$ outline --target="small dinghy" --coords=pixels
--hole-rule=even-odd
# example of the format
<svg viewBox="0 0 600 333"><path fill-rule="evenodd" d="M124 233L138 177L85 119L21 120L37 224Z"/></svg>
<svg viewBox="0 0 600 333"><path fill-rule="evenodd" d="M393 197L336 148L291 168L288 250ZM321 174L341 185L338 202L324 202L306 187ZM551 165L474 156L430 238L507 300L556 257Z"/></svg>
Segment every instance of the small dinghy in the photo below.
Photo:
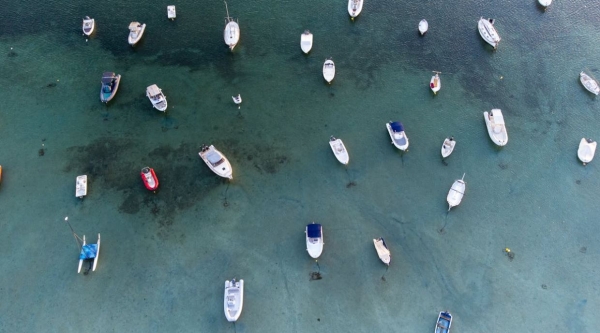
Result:
<svg viewBox="0 0 600 333"><path fill-rule="evenodd" d="M89 17L90 16L86 16L83 20L82 28L84 35L89 36L94 32L95 25L95 21L94 19Z"/></svg>
<svg viewBox="0 0 600 333"><path fill-rule="evenodd" d="M240 35L240 30L239 25L234 19L230 17L228 12L227 3L225 2L226 9L227 13L225 20L226 25L224 31L224 39L225 43L229 46L230 50L232 51L239 41Z"/></svg>
<svg viewBox="0 0 600 333"><path fill-rule="evenodd" d="M409 142L408 138L405 133L404 128L401 122L394 122L390 121L389 123L386 123L386 127L390 136L395 147L403 151L408 151Z"/></svg>
<svg viewBox="0 0 600 333"><path fill-rule="evenodd" d="M323 237L322 226L313 222L307 225L305 230L306 242L307 251L311 257L316 259L322 254L324 242L323 241Z"/></svg>
<svg viewBox="0 0 600 333"><path fill-rule="evenodd" d="M538 2L543 8L544 6L544 10L546 10L548 6L552 3L552 0L538 0Z"/></svg>
<svg viewBox="0 0 600 333"><path fill-rule="evenodd" d="M232 179L232 168L229 162L225 156L212 145L208 146L202 144L201 152L200 150L199 155L210 169L216 174L220 176L225 178Z"/></svg>
<svg viewBox="0 0 600 333"><path fill-rule="evenodd" d="M224 302L224 309L225 315L228 321L233 322L237 321L241 314L243 308L244 286L244 280L240 279L238 282L234 277L231 281L227 280L225 281Z"/></svg>
<svg viewBox="0 0 600 333"><path fill-rule="evenodd" d="M331 135L329 143L333 152L335 156L339 162L345 165L347 165L349 161L349 155L346 149L344 144L341 139L338 139Z"/></svg>
<svg viewBox="0 0 600 333"><path fill-rule="evenodd" d="M146 94L146 95L149 99L151 102L153 107L158 110L164 112L166 111L167 107L167 101L165 95L163 94L161 89L155 84L152 85L147 87Z"/></svg>
<svg viewBox="0 0 600 333"><path fill-rule="evenodd" d="M159 182L157 177L153 168L148 167L144 167L141 171L140 175L146 188L151 191L155 191L158 187L159 186Z"/></svg>
<svg viewBox="0 0 600 333"><path fill-rule="evenodd" d="M118 90L119 85L121 77L121 74L117 75L113 72L104 72L101 81L101 85L100 100L105 103L106 103L113 99Z"/></svg>
<svg viewBox="0 0 600 333"><path fill-rule="evenodd" d="M496 50L501 39L496 30L494 26L494 19L484 19L482 16L478 22L478 29L481 36L486 42L494 47Z"/></svg>
<svg viewBox="0 0 600 333"><path fill-rule="evenodd" d="M348 0L348 11L350 16L352 20L360 14L362 10L363 4L363 0Z"/></svg>
<svg viewBox="0 0 600 333"><path fill-rule="evenodd" d="M325 80L329 83L334 79L335 75L335 65L331 58L329 58L324 62L323 69L323 76Z"/></svg>
<svg viewBox="0 0 600 333"><path fill-rule="evenodd" d="M440 73L441 75L441 72L435 71L432 72L436 74L435 75L431 77L430 84L430 88L434 94L435 96L437 93L441 88L441 80L439 76Z"/></svg>
<svg viewBox="0 0 600 333"><path fill-rule="evenodd" d="M308 54L312 48L313 40L313 35L309 30L305 30L303 34L301 34L301 41L300 45L302 50L305 54Z"/></svg>
<svg viewBox="0 0 600 333"><path fill-rule="evenodd" d="M232 96L232 98L235 104L238 105L238 109L242 107L240 106L242 102L241 94L236 95L238 96Z"/></svg>
<svg viewBox="0 0 600 333"><path fill-rule="evenodd" d="M383 263L389 266L389 265L391 261L391 253L388 248L383 238L381 237L377 239L373 239L374 245L376 250L379 257Z"/></svg>
<svg viewBox="0 0 600 333"><path fill-rule="evenodd" d="M81 175L76 177L76 197L78 198L82 198L87 195L87 175Z"/></svg>
<svg viewBox="0 0 600 333"><path fill-rule="evenodd" d="M453 151L456 144L456 142L452 136L450 137L445 139L441 148L441 152L442 158L445 158L449 156Z"/></svg>
<svg viewBox="0 0 600 333"><path fill-rule="evenodd" d="M100 245L101 238L99 233L98 235L97 244L87 244L86 241L85 234L83 237L83 243L80 254L79 258L78 273L80 273L84 260L93 260L92 271L95 271L99 257ZM83 273L87 275L87 272Z"/></svg>
<svg viewBox="0 0 600 333"><path fill-rule="evenodd" d="M495 144L499 146L503 146L507 144L508 138L507 132L504 120L502 113L500 109L492 109L490 113L484 111L484 118L488 133L491 139Z"/></svg>
<svg viewBox="0 0 600 333"><path fill-rule="evenodd" d="M174 5L171 5L167 6L167 13L168 19L173 20L176 18L176 7Z"/></svg>
<svg viewBox="0 0 600 333"><path fill-rule="evenodd" d="M439 313L439 314L434 333L449 333L452 321L452 317L450 313L446 311L443 311Z"/></svg>
<svg viewBox="0 0 600 333"><path fill-rule="evenodd" d="M131 46L133 46L140 41L144 33L146 26L146 24L142 24L138 22L131 22L129 26L129 28L130 32L128 37L128 41Z"/></svg>
<svg viewBox="0 0 600 333"><path fill-rule="evenodd" d="M578 149L578 158L582 161L584 166L585 165L590 162L591 162L594 156L597 144L596 142L590 139L582 138Z"/></svg>
<svg viewBox="0 0 600 333"><path fill-rule="evenodd" d="M427 20L423 19L419 22L418 29L421 35L424 35L428 30L428 24Z"/></svg>
<svg viewBox="0 0 600 333"><path fill-rule="evenodd" d="M449 205L448 211L450 211L452 207L457 206L460 204L464 195L466 187L466 183L464 182L464 178L465 174L464 173L462 179L459 179L455 180L455 181L451 187L447 196L447 201Z"/></svg>
<svg viewBox="0 0 600 333"><path fill-rule="evenodd" d="M580 81L582 84L587 90L595 95L599 95L600 89L598 82L590 76L583 72L583 71L581 72L580 73Z"/></svg>

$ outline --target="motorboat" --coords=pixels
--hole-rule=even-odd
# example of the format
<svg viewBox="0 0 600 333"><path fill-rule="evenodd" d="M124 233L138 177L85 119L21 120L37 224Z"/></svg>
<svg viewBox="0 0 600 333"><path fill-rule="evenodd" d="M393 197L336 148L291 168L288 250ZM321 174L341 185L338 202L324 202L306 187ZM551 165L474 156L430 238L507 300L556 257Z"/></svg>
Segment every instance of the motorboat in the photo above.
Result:
<svg viewBox="0 0 600 333"><path fill-rule="evenodd" d="M552 0L538 0L538 3L543 7L545 8L543 9L547 9L547 8L552 2Z"/></svg>
<svg viewBox="0 0 600 333"><path fill-rule="evenodd" d="M232 51L239 41L240 35L240 30L239 25L234 19L230 17L228 12L227 3L225 2L226 9L227 13L227 17L225 19L226 25L224 31L224 39L225 43L229 46L230 50Z"/></svg>
<svg viewBox="0 0 600 333"><path fill-rule="evenodd" d="M363 0L348 0L348 11L351 18L353 20L361 13L363 5Z"/></svg>
<svg viewBox="0 0 600 333"><path fill-rule="evenodd" d="M332 59L328 58L324 63L323 68L323 75L325 80L329 83L334 79L335 75L335 65Z"/></svg>
<svg viewBox="0 0 600 333"><path fill-rule="evenodd" d="M329 143L333 152L335 156L339 162L345 165L347 165L349 161L349 155L342 140L334 137L335 136L331 136L330 139Z"/></svg>
<svg viewBox="0 0 600 333"><path fill-rule="evenodd" d="M450 211L452 207L457 206L461 203L463 197L466 189L466 184L464 181L465 174L464 173L462 179L455 180L450 189L447 196L447 201L449 206L448 211Z"/></svg>
<svg viewBox="0 0 600 333"><path fill-rule="evenodd" d="M78 198L82 198L87 195L87 175L81 175L76 177L76 197Z"/></svg>
<svg viewBox="0 0 600 333"><path fill-rule="evenodd" d="M225 178L232 179L232 168L229 162L225 156L212 145L208 146L202 145L201 151L199 152L199 156L203 159L207 166L216 174L220 176Z"/></svg>
<svg viewBox="0 0 600 333"><path fill-rule="evenodd" d="M92 271L95 271L99 257L100 245L101 238L99 232L96 244L87 244L85 235L83 235L83 239L81 251L79 256L78 273L80 273L84 260L93 260Z"/></svg>
<svg viewBox="0 0 600 333"><path fill-rule="evenodd" d="M495 144L499 146L503 146L507 144L508 138L507 131L502 113L500 109L492 109L490 113L484 111L484 118L488 133L491 139Z"/></svg>
<svg viewBox="0 0 600 333"><path fill-rule="evenodd" d="M305 230L306 242L307 251L311 257L316 259L322 254L324 242L323 241L323 235L322 226L313 222L307 225Z"/></svg>
<svg viewBox="0 0 600 333"><path fill-rule="evenodd" d="M391 253L388 248L383 238L381 236L380 238L374 239L373 240L375 248L379 257L383 263L389 266L389 265L391 261Z"/></svg>
<svg viewBox="0 0 600 333"><path fill-rule="evenodd" d="M82 28L84 35L89 36L94 32L95 25L95 21L94 19L89 17L90 16L86 16L83 20Z"/></svg>
<svg viewBox="0 0 600 333"><path fill-rule="evenodd" d="M403 151L408 151L409 142L408 138L405 133L404 128L401 122L394 122L390 121L389 123L386 123L386 127L390 136L395 147Z"/></svg>
<svg viewBox="0 0 600 333"><path fill-rule="evenodd" d="M149 99L151 102L153 107L160 111L165 112L167 108L167 101L165 96L160 88L155 84L152 85L147 87L146 94L146 95Z"/></svg>
<svg viewBox="0 0 600 333"><path fill-rule="evenodd" d="M434 333L449 333L452 321L452 317L450 313L446 311L441 311L443 312L440 312L437 320L435 328Z"/></svg>
<svg viewBox="0 0 600 333"><path fill-rule="evenodd" d="M453 151L455 147L456 143L456 142L452 136L445 139L441 148L441 152L442 158L445 158L449 156Z"/></svg>
<svg viewBox="0 0 600 333"><path fill-rule="evenodd" d="M100 100L105 103L106 103L113 99L118 90L119 85L121 77L121 74L117 75L113 72L104 72L101 81L101 85Z"/></svg>
<svg viewBox="0 0 600 333"><path fill-rule="evenodd" d="M224 310L226 318L229 322L234 322L238 320L241 314L243 308L244 288L244 280L240 279L238 282L234 277L231 281L226 279L225 283L224 296Z"/></svg>
<svg viewBox="0 0 600 333"><path fill-rule="evenodd" d="M441 80L439 76L440 73L441 75L441 72L433 71L435 74L435 75L431 77L430 83L430 87L435 96L440 89L441 89Z"/></svg>
<svg viewBox="0 0 600 333"><path fill-rule="evenodd" d="M147 189L151 191L155 191L158 187L159 185L159 181L157 177L153 168L147 167L145 167L141 169L141 173L140 174L144 184Z"/></svg>
<svg viewBox="0 0 600 333"><path fill-rule="evenodd" d="M428 30L428 24L427 20L423 19L419 22L418 29L421 35L424 35Z"/></svg>
<svg viewBox="0 0 600 333"><path fill-rule="evenodd" d="M142 24L138 22L131 22L129 26L129 28L130 32L128 37L128 41L131 46L133 46L140 41L144 33L146 26L146 24Z"/></svg>
<svg viewBox="0 0 600 333"><path fill-rule="evenodd" d="M587 90L595 95L598 95L600 91L600 87L597 81L582 71L581 73L580 71L580 81L582 84Z"/></svg>
<svg viewBox="0 0 600 333"><path fill-rule="evenodd" d="M596 142L590 139L582 138L577 152L579 160L585 165L590 162L591 162L594 156L597 144Z"/></svg>
<svg viewBox="0 0 600 333"><path fill-rule="evenodd" d="M242 106L240 106L242 102L241 94L236 95L238 96L232 96L232 98L235 104L238 105L238 109Z"/></svg>
<svg viewBox="0 0 600 333"><path fill-rule="evenodd" d="M494 47L496 50L501 39L496 30L494 26L494 19L484 19L482 16L478 22L478 29L481 36L486 42Z"/></svg>
<svg viewBox="0 0 600 333"><path fill-rule="evenodd" d="M176 17L176 7L174 5L171 5L167 6L167 13L168 19L174 20Z"/></svg>
<svg viewBox="0 0 600 333"><path fill-rule="evenodd" d="M301 41L300 45L302 50L305 54L308 54L312 48L313 42L313 35L309 30L305 30L303 34L301 34Z"/></svg>

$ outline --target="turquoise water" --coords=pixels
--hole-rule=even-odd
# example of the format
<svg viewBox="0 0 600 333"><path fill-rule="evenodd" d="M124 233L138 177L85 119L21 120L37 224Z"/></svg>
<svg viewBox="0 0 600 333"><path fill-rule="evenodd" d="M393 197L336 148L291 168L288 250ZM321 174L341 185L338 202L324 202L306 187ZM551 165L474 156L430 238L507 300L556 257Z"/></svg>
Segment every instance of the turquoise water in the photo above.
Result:
<svg viewBox="0 0 600 333"><path fill-rule="evenodd" d="M597 234L599 171L598 160L583 167L575 155L582 136L600 140L599 101L582 88L577 75L582 69L598 77L600 5L586 1L556 1L545 13L534 1L460 2L366 1L361 15L352 23L346 11L346 2L273 1L229 1L230 14L240 20L241 40L232 55L222 40L225 10L221 2L176 1L178 17L173 23L166 19L166 3L78 2L74 4L32 0L7 3L0 14L0 135L3 178L0 187L0 296L0 332L260 332L376 332L430 332L440 310L453 313L452 332L588 332L600 323L595 315L600 308L596 279L600 254ZM76 232L93 240L102 233L102 248L96 272L76 275L78 250L64 219L66 215ZM245 279L245 309L235 326L225 320L222 306L224 281L233 277ZM196 155L202 143L213 144L229 158L234 170L234 181L219 180ZM509 133L509 144L500 150L489 140L481 113L492 108L502 108ZM323 224L325 249L317 264L305 253L304 226L313 221ZM403 121L410 140L410 151L402 156L391 144L384 125L389 120ZM118 94L107 106L99 101L100 77L105 70L123 75ZM480 16L493 17L502 40L496 52L483 42L475 27ZM453 181L464 174L468 186L462 204L447 214L446 195ZM167 114L155 111L144 94L146 86L157 83L170 102ZM327 143L331 134L343 139L351 156L347 168L336 161ZM162 185L156 195L145 190L138 172L147 164L155 169ZM133 19L148 24L142 42L133 49L127 44L128 25ZM377 258L371 239L383 236L393 253L389 271ZM439 158L442 140L452 134L459 143L445 166ZM325 57L333 57L337 71L333 84L326 85L320 71ZM314 48L307 57L301 53L298 39L306 28L314 34ZM76 175L88 174L88 196L82 201L74 197ZM87 41L81 34L81 18L86 15L96 18L96 33ZM433 70L441 71L442 89L435 98L427 86ZM417 24L426 17L431 28L425 37L418 37ZM230 98L240 92L244 101L239 111ZM310 282L310 273L319 270L324 278ZM508 246L516 256L511 261L503 250Z"/></svg>

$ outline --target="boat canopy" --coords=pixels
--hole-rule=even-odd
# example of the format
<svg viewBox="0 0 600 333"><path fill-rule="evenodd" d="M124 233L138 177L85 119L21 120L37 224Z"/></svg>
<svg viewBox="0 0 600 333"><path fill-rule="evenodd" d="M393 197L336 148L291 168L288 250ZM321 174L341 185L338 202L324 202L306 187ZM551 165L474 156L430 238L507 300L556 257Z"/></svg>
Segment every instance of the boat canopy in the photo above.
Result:
<svg viewBox="0 0 600 333"><path fill-rule="evenodd" d="M155 96L160 95L161 91L156 84L154 84L152 85L147 87L147 92L148 92L150 96Z"/></svg>
<svg viewBox="0 0 600 333"><path fill-rule="evenodd" d="M104 72L103 75L101 82L107 84L112 83L115 77L115 73L113 72Z"/></svg>
<svg viewBox="0 0 600 333"><path fill-rule="evenodd" d="M494 118L494 123L499 125L503 125L505 124L504 121L503 116L500 109L494 109L492 110L491 110L493 118Z"/></svg>
<svg viewBox="0 0 600 333"><path fill-rule="evenodd" d="M98 245L96 244L87 244L83 246L82 247L82 248L79 259L82 260L89 259L93 259L96 257L98 249Z"/></svg>
<svg viewBox="0 0 600 333"><path fill-rule="evenodd" d="M222 158L219 154L214 151L210 150L206 155L206 156L208 160L211 164L216 165L222 160Z"/></svg>
<svg viewBox="0 0 600 333"><path fill-rule="evenodd" d="M309 238L320 238L321 236L321 226L320 224L316 224L312 223L314 224L309 224L307 227L307 234Z"/></svg>
<svg viewBox="0 0 600 333"><path fill-rule="evenodd" d="M404 131L404 129L402 123L398 122L391 122L390 125L393 131L396 132L400 132Z"/></svg>
<svg viewBox="0 0 600 333"><path fill-rule="evenodd" d="M131 22L129 26L129 30L137 30L140 25L140 23L138 22Z"/></svg>

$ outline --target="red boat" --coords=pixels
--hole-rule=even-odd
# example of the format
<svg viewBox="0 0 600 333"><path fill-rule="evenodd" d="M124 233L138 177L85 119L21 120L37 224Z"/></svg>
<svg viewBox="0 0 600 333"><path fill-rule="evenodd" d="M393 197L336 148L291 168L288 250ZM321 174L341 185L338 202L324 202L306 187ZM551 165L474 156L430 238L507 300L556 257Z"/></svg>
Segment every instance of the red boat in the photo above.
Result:
<svg viewBox="0 0 600 333"><path fill-rule="evenodd" d="M157 189L159 185L159 182L157 177L153 169L149 167L144 167L141 171L141 176L145 186L148 190L153 191Z"/></svg>

